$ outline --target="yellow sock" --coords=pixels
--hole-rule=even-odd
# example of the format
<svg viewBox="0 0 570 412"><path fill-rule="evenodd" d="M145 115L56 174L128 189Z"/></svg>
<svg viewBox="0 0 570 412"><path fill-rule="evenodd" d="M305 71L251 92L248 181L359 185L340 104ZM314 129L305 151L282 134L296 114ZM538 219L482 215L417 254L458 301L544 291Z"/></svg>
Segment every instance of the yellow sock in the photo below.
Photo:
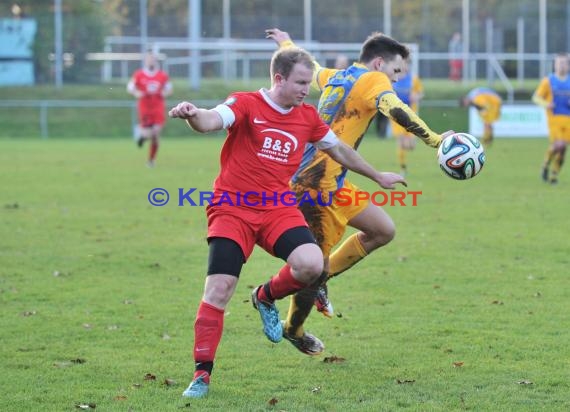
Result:
<svg viewBox="0 0 570 412"><path fill-rule="evenodd" d="M329 258L329 278L338 275L351 267L366 256L368 254L358 238L357 233L355 233L345 240L341 245Z"/></svg>
<svg viewBox="0 0 570 412"><path fill-rule="evenodd" d="M553 152L552 147L549 146L545 154L544 161L544 167L548 167L553 158Z"/></svg>
<svg viewBox="0 0 570 412"><path fill-rule="evenodd" d="M487 130L486 129L483 135L482 140L483 145L490 145L492 141L493 136L491 132Z"/></svg>
<svg viewBox="0 0 570 412"><path fill-rule="evenodd" d="M406 169L407 153L407 151L400 147L398 147L397 151L397 155L400 167L403 169Z"/></svg>
<svg viewBox="0 0 570 412"><path fill-rule="evenodd" d="M551 169L550 174L550 180L556 180L562 165L562 157L560 152L556 152L552 157L552 161L553 160Z"/></svg>

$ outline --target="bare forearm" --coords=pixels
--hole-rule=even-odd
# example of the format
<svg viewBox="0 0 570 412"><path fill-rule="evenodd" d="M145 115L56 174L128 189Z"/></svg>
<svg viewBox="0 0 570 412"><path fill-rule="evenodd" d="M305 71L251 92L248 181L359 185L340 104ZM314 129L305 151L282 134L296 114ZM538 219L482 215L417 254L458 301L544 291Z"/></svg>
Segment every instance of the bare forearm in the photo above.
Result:
<svg viewBox="0 0 570 412"><path fill-rule="evenodd" d="M196 114L189 118L185 119L188 126L197 131L203 133L222 129L222 121L220 116L218 113L211 110L203 109L197 109Z"/></svg>
<svg viewBox="0 0 570 412"><path fill-rule="evenodd" d="M347 145L341 142L340 144L326 151L332 159L348 169L376 181L378 172L357 152Z"/></svg>
<svg viewBox="0 0 570 412"><path fill-rule="evenodd" d="M393 189L396 183L400 183L406 186L407 184L404 178L397 174L389 172L380 172L376 170L369 164L354 150L349 146L342 142L328 149L324 150L330 157L348 169L369 178L377 183L382 187L386 189Z"/></svg>
<svg viewBox="0 0 570 412"><path fill-rule="evenodd" d="M185 120L190 127L199 132L207 132L222 129L224 126L222 118L220 114L214 110L210 110L199 108L190 102L185 101L178 104L169 111L169 116L172 118L177 118Z"/></svg>

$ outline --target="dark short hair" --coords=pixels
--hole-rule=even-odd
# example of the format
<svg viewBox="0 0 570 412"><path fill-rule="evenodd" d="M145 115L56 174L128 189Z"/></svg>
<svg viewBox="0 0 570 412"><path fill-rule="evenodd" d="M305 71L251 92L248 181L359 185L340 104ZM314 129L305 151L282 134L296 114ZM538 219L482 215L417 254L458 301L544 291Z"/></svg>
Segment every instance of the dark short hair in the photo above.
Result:
<svg viewBox="0 0 570 412"><path fill-rule="evenodd" d="M399 54L404 60L408 58L410 53L409 49L405 45L382 33L378 32L374 32L366 39L362 46L359 59L360 62L365 64L377 57L382 57L384 60L389 61L393 60Z"/></svg>
<svg viewBox="0 0 570 412"><path fill-rule="evenodd" d="M286 48L278 49L273 55L271 61L270 72L272 79L276 73L281 74L284 78L288 78L293 69L294 65L298 63L304 64L308 68L314 70L314 64L312 56L305 50L297 47Z"/></svg>

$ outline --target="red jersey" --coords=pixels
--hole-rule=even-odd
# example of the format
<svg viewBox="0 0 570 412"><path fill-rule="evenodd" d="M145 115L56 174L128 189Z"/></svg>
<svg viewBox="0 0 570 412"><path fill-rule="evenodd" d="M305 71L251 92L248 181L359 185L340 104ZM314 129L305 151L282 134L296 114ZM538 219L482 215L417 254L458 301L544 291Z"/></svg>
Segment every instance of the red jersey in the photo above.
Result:
<svg viewBox="0 0 570 412"><path fill-rule="evenodd" d="M162 114L165 110L165 100L162 93L169 84L169 76L162 70L151 71L144 69L138 69L133 75L132 81L134 82L134 87L143 93L143 95L138 101L138 108L139 112L149 113L161 112Z"/></svg>
<svg viewBox="0 0 570 412"><path fill-rule="evenodd" d="M226 199L231 199L234 205L249 206L258 201L255 207L276 206L271 200L272 196L290 192L289 181L299 167L306 144L313 143L317 148L326 149L339 143L337 137L321 119L313 106L305 104L285 110L272 101L264 90L254 92L242 92L233 94L222 104L215 108L224 121L224 127L228 127L228 134L222 149L220 158L221 170L214 183L214 203L230 204ZM246 196L250 204L244 203L243 199L247 192L253 192ZM268 201L264 202L264 196Z"/></svg>

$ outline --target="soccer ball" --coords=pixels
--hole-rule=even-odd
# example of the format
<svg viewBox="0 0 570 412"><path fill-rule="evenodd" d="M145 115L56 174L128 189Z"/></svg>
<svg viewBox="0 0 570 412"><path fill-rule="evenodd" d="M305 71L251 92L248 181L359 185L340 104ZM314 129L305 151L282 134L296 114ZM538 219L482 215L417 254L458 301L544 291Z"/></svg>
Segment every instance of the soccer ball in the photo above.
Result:
<svg viewBox="0 0 570 412"><path fill-rule="evenodd" d="M462 180L468 179L477 175L483 167L486 159L483 147L477 138L467 133L455 133L445 138L442 142L438 150L438 159L440 167L445 174L453 179Z"/></svg>

